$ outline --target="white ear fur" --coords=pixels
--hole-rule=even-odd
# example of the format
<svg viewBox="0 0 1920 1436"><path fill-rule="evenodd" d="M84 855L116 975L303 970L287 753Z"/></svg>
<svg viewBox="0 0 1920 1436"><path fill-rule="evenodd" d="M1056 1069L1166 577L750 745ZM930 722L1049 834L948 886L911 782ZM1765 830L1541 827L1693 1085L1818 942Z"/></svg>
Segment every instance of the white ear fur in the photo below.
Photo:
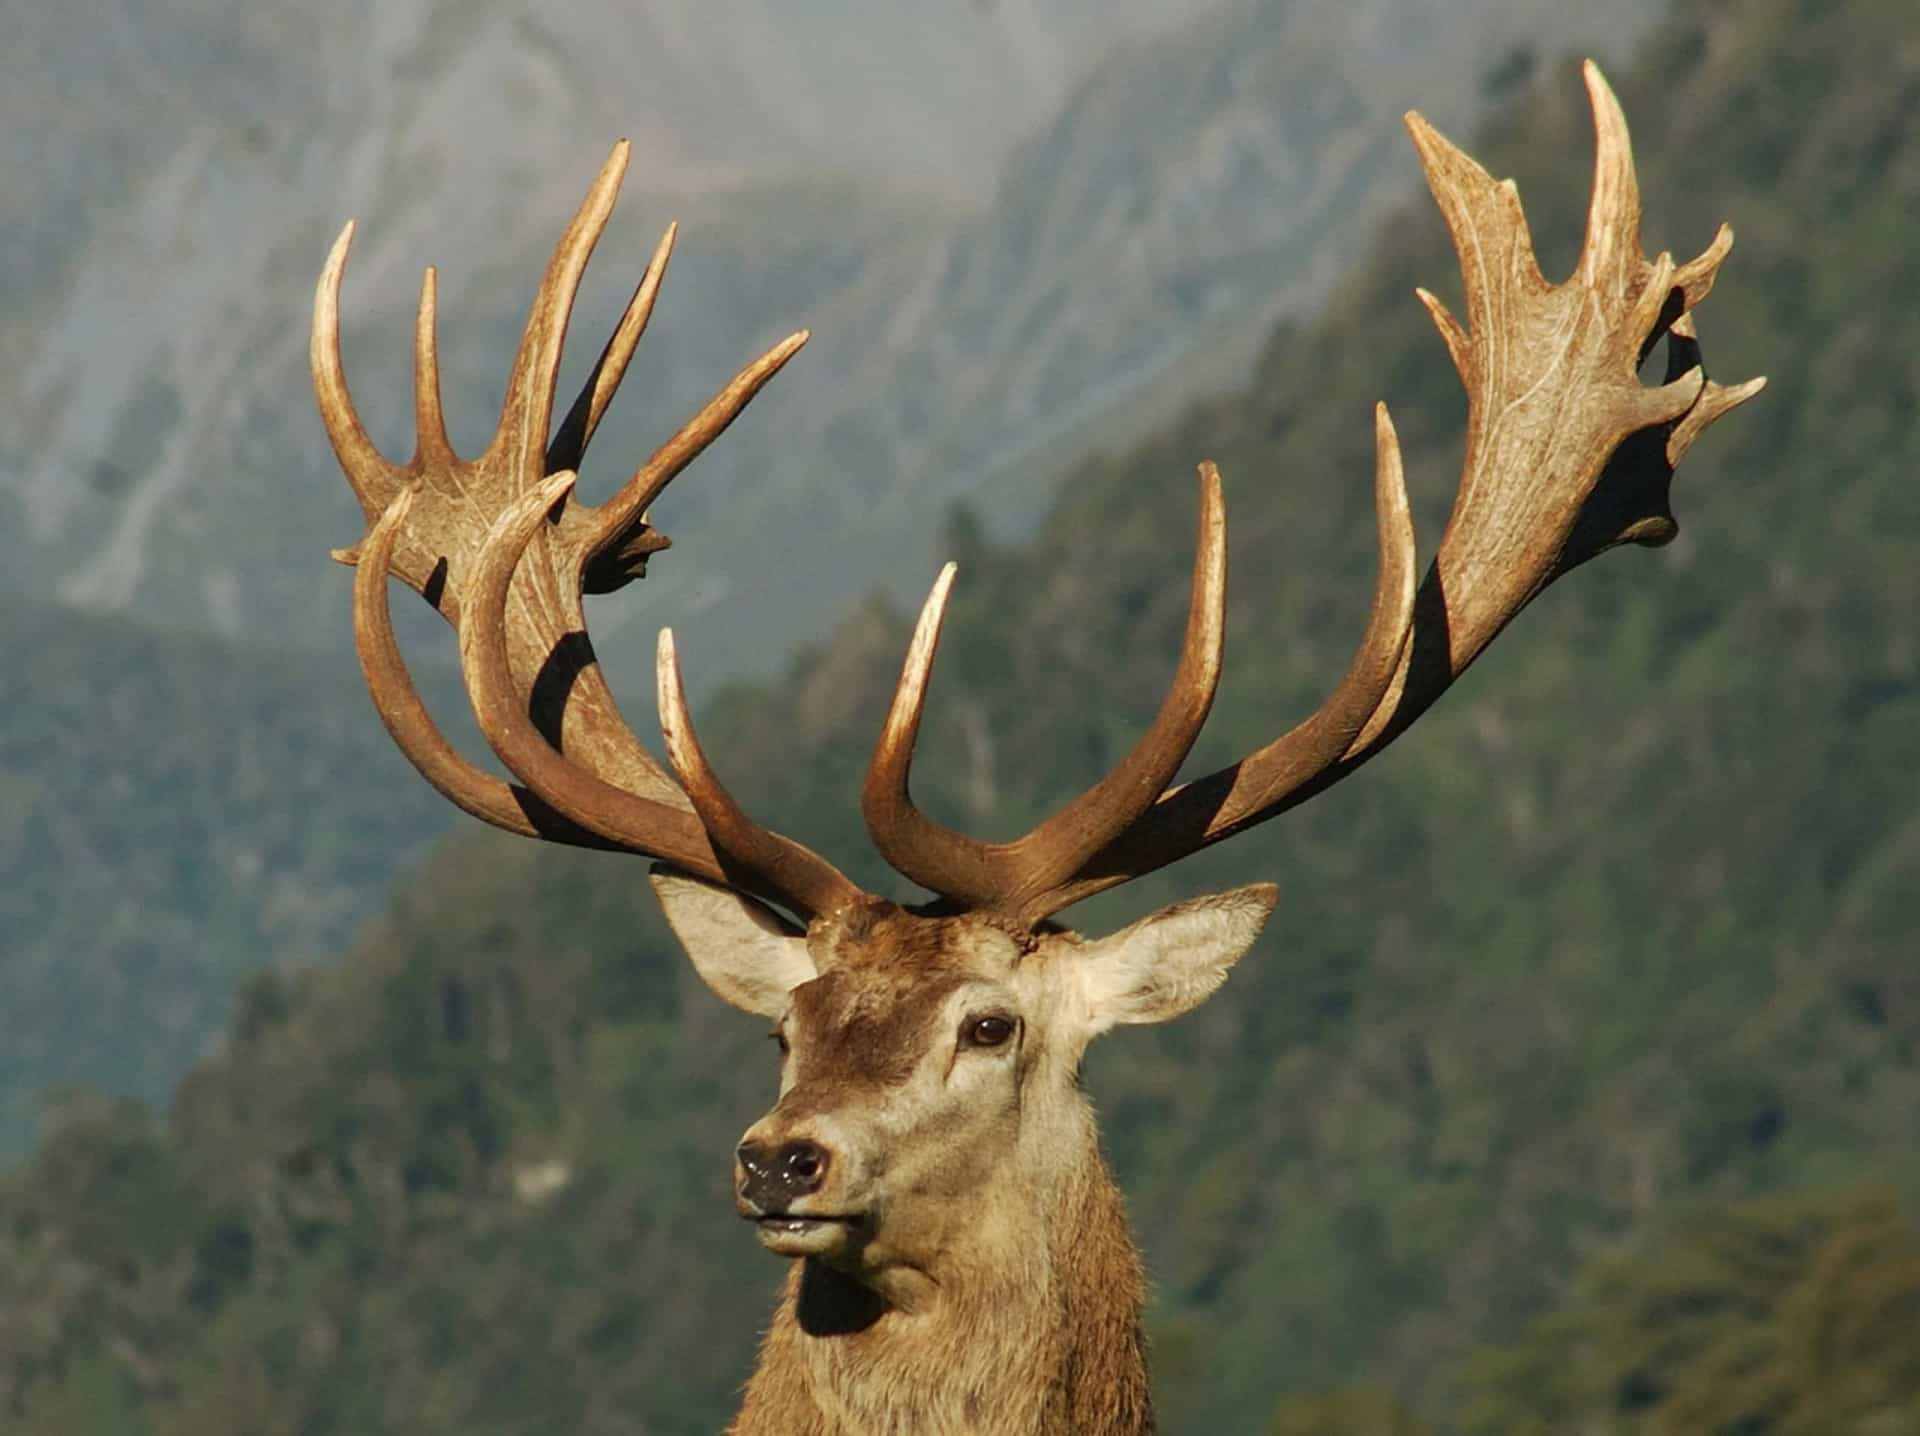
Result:
<svg viewBox="0 0 1920 1436"><path fill-rule="evenodd" d="M785 1011L788 991L818 975L802 932L772 909L738 892L667 868L655 867L650 880L670 925L703 981L722 999L743 1010L776 1019Z"/></svg>
<svg viewBox="0 0 1920 1436"><path fill-rule="evenodd" d="M1113 935L1081 945L1069 958L1079 971L1090 1020L1089 1037L1120 1023L1159 1023L1194 1009L1221 986L1233 965L1250 948L1277 901L1278 889L1274 884L1256 884L1222 893L1189 899L1153 913Z"/></svg>

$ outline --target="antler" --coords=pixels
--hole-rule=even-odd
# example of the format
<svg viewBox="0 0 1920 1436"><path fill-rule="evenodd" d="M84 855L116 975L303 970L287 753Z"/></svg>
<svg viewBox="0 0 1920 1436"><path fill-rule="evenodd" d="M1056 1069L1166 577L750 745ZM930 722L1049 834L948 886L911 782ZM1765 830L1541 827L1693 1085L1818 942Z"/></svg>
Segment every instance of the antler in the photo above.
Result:
<svg viewBox="0 0 1920 1436"><path fill-rule="evenodd" d="M894 866L966 906L986 908L1026 924L1264 821L1345 777L1411 725L1546 584L1618 543L1665 544L1677 530L1667 501L1674 469L1705 427L1761 389L1763 379L1727 388L1704 378L1691 312L1706 296L1733 240L1725 226L1701 256L1677 267L1669 253L1647 261L1639 245L1640 203L1625 120L1597 66L1584 67L1598 140L1585 246L1573 276L1556 286L1541 276L1514 184L1497 181L1414 112L1406 122L1462 263L1469 323L1464 329L1433 295L1420 291L1469 393L1467 449L1455 507L1432 567L1415 595L1412 542L1396 438L1384 405L1376 410L1376 489L1381 555L1371 620L1345 679L1315 714L1265 747L1213 775L1142 800L1138 784L1164 783L1185 756L1211 699L1216 674L1184 661L1154 734L1094 794L1125 787L1126 801L1087 798L1015 844L985 846L946 831L915 811L906 795L908 765L950 574L944 574L923 614L867 784L865 809L872 836ZM1663 336L1669 342L1666 382L1650 389L1638 381L1639 364ZM1192 729L1167 719L1177 709Z"/></svg>
<svg viewBox="0 0 1920 1436"><path fill-rule="evenodd" d="M1452 516L1426 579L1415 588L1414 543L1397 438L1384 405L1377 408L1375 492L1380 553L1371 617L1346 676L1313 716L1232 766L1169 791L1209 711L1220 675L1226 572L1224 503L1217 471L1202 465L1199 534L1183 657L1150 731L1115 771L1018 841L991 845L947 829L917 810L909 794L910 764L954 569L944 569L923 611L862 793L874 842L894 867L957 907L1027 930L1062 908L1270 818L1346 776L1410 726L1544 586L1610 546L1667 543L1677 531L1667 502L1674 469L1705 427L1758 391L1763 380L1728 388L1704 378L1693 318L1733 242L1727 227L1689 264L1641 253L1639 197L1624 120L1597 67L1584 70L1598 138L1586 241L1574 275L1554 286L1540 274L1518 197L1414 113L1406 121L1462 263L1468 325L1420 291L1469 393L1466 457ZM674 782L621 720L586 637L581 595L627 584L668 541L647 523L647 506L806 341L797 333L743 370L601 507L572 495L577 467L646 325L675 237L669 228L608 345L552 441L547 441L560 348L580 276L610 212L628 157L618 144L551 258L513 367L498 433L479 459L459 460L446 439L438 391L433 270L426 272L416 338L416 455L403 467L380 456L356 417L340 367L337 300L353 226L338 239L316 291L312 358L316 390L334 449L371 522L360 548L335 555L356 564L355 630L363 671L383 722L415 766L462 809L526 836L646 853L707 878L751 890L811 918L866 898L819 855L754 823L718 780L692 731L670 632L660 638L658 700ZM465 683L484 736L520 784L503 783L460 757L428 717L394 643L384 580L391 572L416 589L457 629ZM1644 387L1637 369L1662 337L1669 346L1665 383Z"/></svg>
<svg viewBox="0 0 1920 1436"><path fill-rule="evenodd" d="M756 891L809 918L857 902L863 893L820 856L751 822L726 796L709 769L678 761L679 785L662 770L620 717L587 637L581 594L608 591L644 575L648 557L669 544L647 521L650 503L739 413L808 338L798 332L749 365L668 440L606 505L587 505L572 495L575 471L645 329L676 235L669 226L617 327L550 443L553 398L566 325L584 268L611 212L629 157L624 140L616 145L550 258L514 362L497 432L481 457L463 461L450 448L442 416L435 339L435 273L426 271L415 334L417 452L405 466L386 461L368 437L348 393L340 358L338 298L354 225L337 239L316 288L311 359L317 398L336 455L371 524L363 543L334 557L357 566L353 621L362 670L384 725L421 774L462 809L523 836L645 853L707 878ZM520 783L507 784L461 757L434 724L408 674L394 638L385 580L391 573L422 594L457 631L467 690L484 737Z"/></svg>

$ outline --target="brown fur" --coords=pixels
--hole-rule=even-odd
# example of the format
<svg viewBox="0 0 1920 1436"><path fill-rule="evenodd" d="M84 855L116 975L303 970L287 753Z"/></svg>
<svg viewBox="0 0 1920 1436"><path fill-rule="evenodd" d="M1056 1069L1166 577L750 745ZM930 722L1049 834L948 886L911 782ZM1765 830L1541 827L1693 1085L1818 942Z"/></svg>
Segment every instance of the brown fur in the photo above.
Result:
<svg viewBox="0 0 1920 1436"><path fill-rule="evenodd" d="M811 1260L794 1264L730 1436L1137 1436L1154 1431L1141 1322L1145 1282L1117 1188L1093 1144L1090 1119L1087 1152L1056 1190L1024 1192L1026 1211L1007 1223L983 1222L1014 1234L1013 1247L980 1264L985 1281L945 1288L934 1310L910 1315L887 1309L856 1283Z"/></svg>
<svg viewBox="0 0 1920 1436"><path fill-rule="evenodd" d="M1153 1430L1141 1325L1145 1283L1117 1189L1099 1152L1092 1112L1077 1083L1078 1044L1051 1051L1041 1030L1021 1053L1010 1150L988 1170L967 1204L966 1222L931 1262L934 1296L910 1312L889 1304L869 1287L813 1257L794 1263L735 1425L734 1436L1044 1436L1133 1436ZM808 1039L795 1045L785 1092L771 1119L784 1131L804 1130L816 1112L882 1105L933 1054L952 1048L947 998L969 982L1020 975L1033 987L1034 965L1051 959L1006 940L982 944L979 924L965 919L930 919L875 903L808 937L822 975L792 992L788 1026ZM915 1144L938 1142L944 1135L921 1124ZM1044 1028L1046 1013L1035 1010L1026 1019Z"/></svg>

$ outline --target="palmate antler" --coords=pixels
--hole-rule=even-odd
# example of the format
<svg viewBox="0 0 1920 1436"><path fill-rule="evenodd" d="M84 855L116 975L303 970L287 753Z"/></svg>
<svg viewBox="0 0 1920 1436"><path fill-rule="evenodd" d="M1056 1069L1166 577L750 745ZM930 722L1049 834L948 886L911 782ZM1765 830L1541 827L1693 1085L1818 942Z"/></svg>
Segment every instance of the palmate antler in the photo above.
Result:
<svg viewBox="0 0 1920 1436"><path fill-rule="evenodd" d="M993 845L958 834L920 813L908 795L910 762L953 570L945 569L924 609L864 787L863 807L875 844L895 869L939 895L940 905L1030 930L1059 909L1261 822L1344 777L1407 728L1546 584L1610 546L1666 543L1676 531L1666 501L1674 467L1708 424L1758 391L1761 380L1729 389L1704 378L1692 317L1732 244L1729 229L1687 265L1641 253L1639 200L1624 119L1597 67L1586 66L1599 150L1585 245L1574 275L1558 286L1540 276L1517 195L1412 113L1407 124L1460 256L1466 283L1467 326L1422 291L1470 399L1466 459L1455 507L1434 563L1420 584L1398 446L1384 405L1376 413L1379 566L1370 621L1346 676L1314 715L1233 766L1169 791L1206 717L1218 682L1224 632L1225 516L1218 472L1202 465L1199 536L1185 645L1169 695L1148 733L1116 770L1021 839ZM746 368L600 508L573 497L574 471L642 333L672 245L670 228L608 346L551 444L546 440L565 322L587 258L608 217L628 156L618 145L551 259L517 356L498 433L480 459L454 457L441 424L433 335L433 271L427 272L416 345L417 455L404 467L383 460L358 424L340 371L337 303L351 225L336 244L316 293L313 362L316 387L333 446L373 526L356 553L355 631L366 679L388 730L423 774L467 812L521 834L647 853L700 876L758 893L810 920L866 896L819 855L754 823L720 785L700 750L687 714L670 633L661 634L658 706L675 783L620 720L587 642L580 594L625 584L666 541L646 523L646 507L805 342L798 333ZM459 757L428 718L397 654L384 594L389 572L421 592L457 629L466 684L484 736L520 784L506 785ZM1669 343L1666 382L1644 387L1638 365L1662 337Z"/></svg>

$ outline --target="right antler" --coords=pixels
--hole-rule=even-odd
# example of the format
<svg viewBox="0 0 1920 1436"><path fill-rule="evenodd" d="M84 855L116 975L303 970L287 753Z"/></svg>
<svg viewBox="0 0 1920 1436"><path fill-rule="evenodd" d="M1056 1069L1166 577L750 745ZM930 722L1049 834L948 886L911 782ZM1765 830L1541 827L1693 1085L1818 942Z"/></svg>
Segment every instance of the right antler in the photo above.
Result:
<svg viewBox="0 0 1920 1436"><path fill-rule="evenodd" d="M650 503L734 418L807 339L796 333L750 364L654 454L606 505L590 506L571 495L576 469L645 329L675 238L669 227L618 325L565 420L548 444L557 372L568 317L588 258L607 222L627 164L629 146L616 146L553 253L528 319L494 439L478 459L461 460L448 443L441 411L435 341L435 274L426 271L416 332L416 454L405 466L380 456L358 419L344 380L339 347L338 294L354 227L349 223L334 246L316 289L311 361L320 409L337 457L372 526L360 546L334 556L357 566L353 624L363 673L382 721L402 751L436 788L473 816L522 835L647 854L715 881L750 889L808 917L846 906L864 894L821 856L752 822L727 795L693 744L673 673L679 735L670 749L681 783L667 776L622 721L587 640L581 593L610 590L644 574L647 557L668 545L647 521ZM463 674L484 737L521 784L512 786L466 761L435 726L413 684L395 642L385 591L389 573L419 591L458 632Z"/></svg>

